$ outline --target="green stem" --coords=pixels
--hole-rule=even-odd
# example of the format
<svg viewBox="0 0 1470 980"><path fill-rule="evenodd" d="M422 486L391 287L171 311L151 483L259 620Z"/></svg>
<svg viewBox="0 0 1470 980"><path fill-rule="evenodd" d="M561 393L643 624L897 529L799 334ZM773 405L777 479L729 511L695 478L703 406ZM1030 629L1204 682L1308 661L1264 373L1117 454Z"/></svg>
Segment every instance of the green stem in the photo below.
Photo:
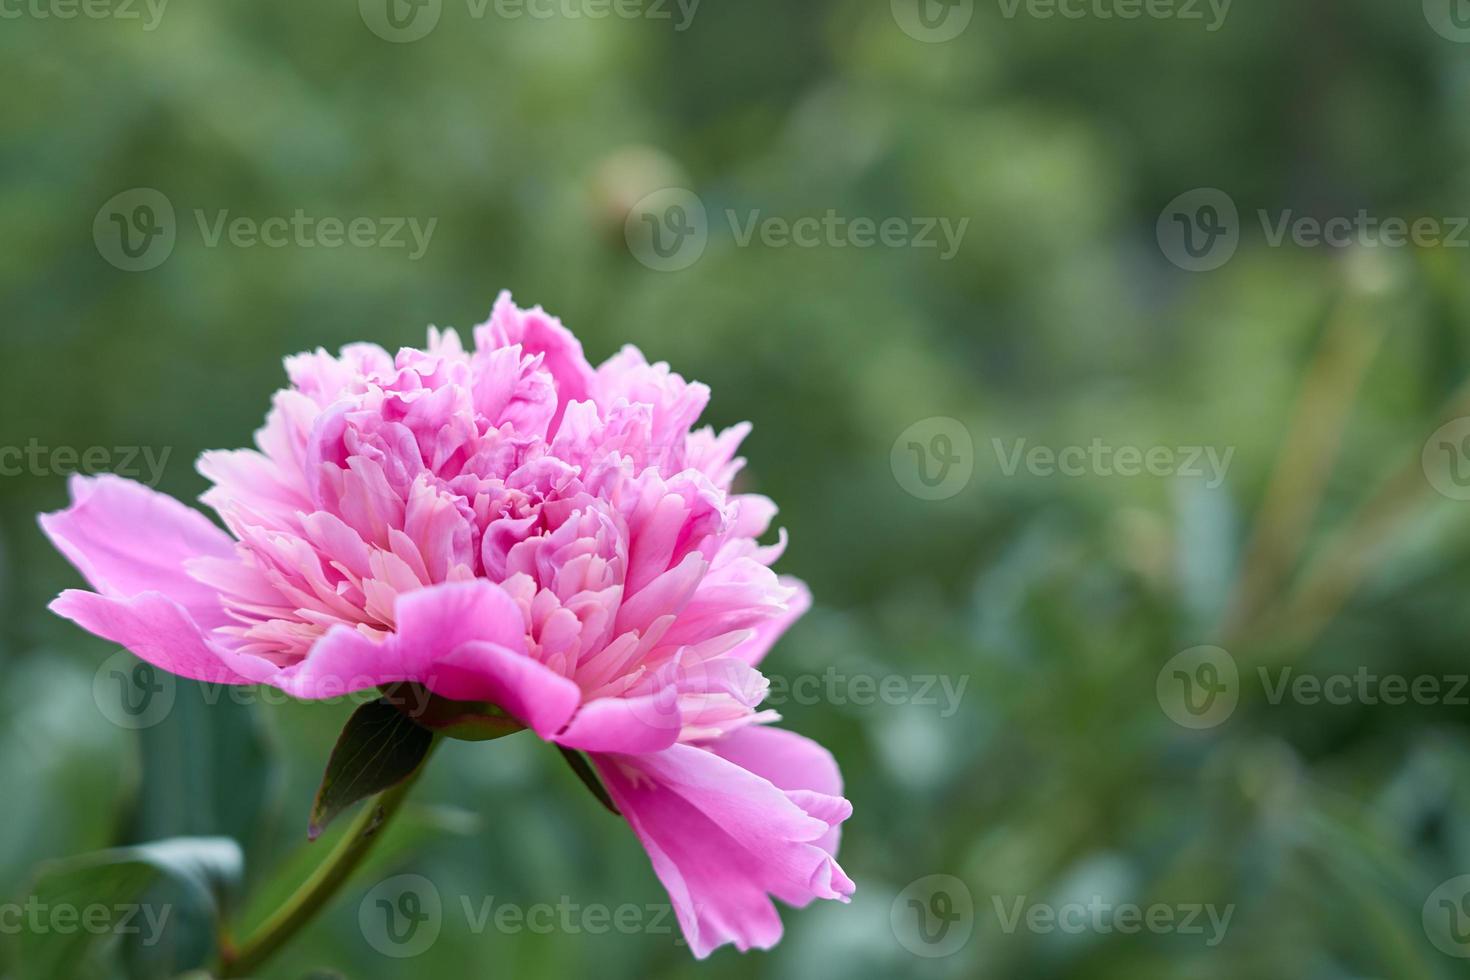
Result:
<svg viewBox="0 0 1470 980"><path fill-rule="evenodd" d="M217 974L220 978L245 977L254 972L313 918L345 883L382 835L382 831L400 808L428 763L428 754L417 768L399 784L382 793L361 812L325 859L302 884L293 895L248 938L235 949L225 949ZM429 750L430 755L438 743L437 737Z"/></svg>

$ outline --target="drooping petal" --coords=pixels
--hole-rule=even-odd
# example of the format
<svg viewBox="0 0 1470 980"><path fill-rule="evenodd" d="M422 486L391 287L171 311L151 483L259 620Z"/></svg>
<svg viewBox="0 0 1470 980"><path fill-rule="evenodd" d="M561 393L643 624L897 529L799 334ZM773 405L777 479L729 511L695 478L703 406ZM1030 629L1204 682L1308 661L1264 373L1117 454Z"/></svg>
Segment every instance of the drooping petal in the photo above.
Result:
<svg viewBox="0 0 1470 980"><path fill-rule="evenodd" d="M742 768L762 777L789 794L806 792L833 800L842 800L843 782L838 765L829 751L817 742L789 730L763 725L749 725L709 744L710 750ZM840 827L835 825L818 843L830 854L836 855L840 839Z"/></svg>
<svg viewBox="0 0 1470 980"><path fill-rule="evenodd" d="M680 744L649 755L593 755L593 759L611 796L648 851L655 871L669 893L690 948L700 959L727 942L742 950L772 947L783 929L770 897L800 908L816 898L846 900L854 886L823 845L831 830L851 812L846 800L810 791L786 792L766 779L706 749Z"/></svg>

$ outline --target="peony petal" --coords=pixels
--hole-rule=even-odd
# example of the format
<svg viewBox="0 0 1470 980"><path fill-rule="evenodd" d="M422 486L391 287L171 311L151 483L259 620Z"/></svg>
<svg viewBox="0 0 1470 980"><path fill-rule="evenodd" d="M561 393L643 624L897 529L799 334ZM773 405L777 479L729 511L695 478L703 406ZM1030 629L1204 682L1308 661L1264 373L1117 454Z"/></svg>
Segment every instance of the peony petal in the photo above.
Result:
<svg viewBox="0 0 1470 980"><path fill-rule="evenodd" d="M432 690L454 699L488 701L500 707L546 740L565 726L576 710L581 698L580 690L574 682L552 671L527 655L493 644L476 642L467 644L434 666L434 672L423 681Z"/></svg>
<svg viewBox="0 0 1470 980"><path fill-rule="evenodd" d="M378 640L346 627L335 627L314 645L302 662L278 672L269 682L298 698L325 699L400 681L420 683L441 696L455 700L490 701L545 738L565 726L581 699L577 685L531 658L525 651L523 618L519 608L501 588L482 579L429 587L401 595L395 607L398 631Z"/></svg>
<svg viewBox="0 0 1470 980"><path fill-rule="evenodd" d="M786 611L777 616L757 622L751 628L754 635L731 651L730 656L740 659L753 666L759 665L775 643L793 623L810 609L812 602L811 592L801 580L782 575L779 580L781 585L795 590L793 596L788 600Z"/></svg>
<svg viewBox="0 0 1470 980"><path fill-rule="evenodd" d="M491 582L481 579L445 584L399 596L396 608L399 641L405 648L403 654L413 656L419 662L427 663L467 642L482 641L496 644L524 655L526 626L521 610L505 591Z"/></svg>
<svg viewBox="0 0 1470 980"><path fill-rule="evenodd" d="M186 610L180 604L157 592L144 592L128 598L117 598L80 590L66 590L50 604L50 609L95 634L125 647L142 659L165 671L189 679L213 683L246 684L257 682L275 668L268 662L251 656L231 653L210 640Z"/></svg>
<svg viewBox="0 0 1470 980"><path fill-rule="evenodd" d="M796 799L801 792L811 794L800 799L810 813L823 804L816 797L842 802L843 781L836 761L828 750L816 742L789 730L761 725L749 725L709 744L709 749L738 766L764 778ZM829 854L836 855L840 839L840 828L834 825L819 843ZM832 814L814 813L824 819L830 819Z"/></svg>
<svg viewBox="0 0 1470 980"><path fill-rule="evenodd" d="M590 752L640 754L659 751L668 747L676 741L682 727L682 713L679 708L677 693L672 687L658 693L628 698L598 698L583 705L564 731L552 739L556 744Z"/></svg>
<svg viewBox="0 0 1470 980"><path fill-rule="evenodd" d="M686 745L675 745L659 753L638 756L597 754L592 757L610 794L646 848L656 872L669 893L692 952L701 959L722 944L733 943L738 949L771 948L783 930L770 896L799 907L816 898L847 899L854 886L820 843L851 810L844 800L804 791L791 796L765 779L712 752Z"/></svg>
<svg viewBox="0 0 1470 980"><path fill-rule="evenodd" d="M614 631L619 634L630 630L646 631L659 617L678 613L683 610L699 587L709 565L698 553L690 553L678 565L661 574L635 596L625 598L620 607Z"/></svg>
<svg viewBox="0 0 1470 980"><path fill-rule="evenodd" d="M539 306L526 310L518 309L508 291L503 291L497 298L489 319L473 330L477 348L483 352L518 344L527 355L542 355L544 366L555 384L558 405L548 432L554 435L568 403L586 399L593 383L593 370L585 358L581 344L559 319L548 314Z"/></svg>
<svg viewBox="0 0 1470 980"><path fill-rule="evenodd" d="M202 629L210 629L228 622L215 591L192 578L185 570L185 562L198 557L234 559L234 541L202 514L168 496L156 492L136 482L111 475L92 477L74 475L68 483L73 503L65 510L39 516L42 530L96 590L109 597L126 598L146 592L160 592L182 606Z"/></svg>

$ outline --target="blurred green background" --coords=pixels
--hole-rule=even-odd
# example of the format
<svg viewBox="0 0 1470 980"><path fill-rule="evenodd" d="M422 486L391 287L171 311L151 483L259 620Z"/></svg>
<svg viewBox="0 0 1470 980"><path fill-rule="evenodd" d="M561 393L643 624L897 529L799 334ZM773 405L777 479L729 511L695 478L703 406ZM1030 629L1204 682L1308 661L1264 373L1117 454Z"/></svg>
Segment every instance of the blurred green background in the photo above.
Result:
<svg viewBox="0 0 1470 980"><path fill-rule="evenodd" d="M1470 670L1470 506L1420 454L1442 422L1470 414L1470 264L1454 217L1470 214L1470 54L1449 4L1319 0L1234 5L1222 23L1178 17L1051 17L1003 3L702 2L693 12L647 0L630 17L538 16L451 0L397 13L439 19L416 41L386 40L382 4L174 3L60 18L66 0L25 0L0 21L0 447L37 447L38 460L0 478L0 897L24 903L38 861L181 834L238 838L257 907L300 858L310 798L349 705L235 704L180 682L168 717L137 732L110 722L93 681L114 648L45 612L51 596L81 580L38 534L34 514L65 505L64 475L93 447L168 452L158 488L191 501L205 486L191 464L202 449L248 445L291 352L361 340L418 346L427 324L471 328L503 287L564 317L596 363L627 341L713 388L709 422L753 421L745 485L777 500L792 543L779 568L809 581L817 605L765 662L778 684L838 670L837 693L779 704L787 725L833 748L854 806L840 858L859 888L853 902L790 912L777 950L693 961L664 915L635 932L474 928L463 907L666 903L640 846L534 738L445 746L381 856L263 976L1159 978L1436 978L1462 975L1464 946L1439 934L1445 883L1470 872L1470 715L1452 680ZM436 219L427 248L212 245L195 215L264 218ZM968 220L959 249L741 243L725 215L795 218ZM1007 472L1006 453L1028 446L1211 447L1234 451L1223 484L1182 476ZM358 914L377 882L401 873L427 876L444 900L440 937L416 959L386 957L365 941ZM1071 902L1233 910L1222 941L1186 930L1004 928L1015 902L1059 909ZM708 211L707 246L686 269L656 271L625 232L630 207L663 187L688 188ZM1155 232L1174 200L1196 188L1219 188L1238 209L1239 248L1216 269L1186 272ZM176 212L176 243L156 268L126 272L104 243L109 199L134 187L158 191ZM1234 713L1203 729L1170 718L1171 657L1202 644L1224 647L1239 672ZM1281 216L1332 216L1442 221L1446 240L1398 247L1271 244ZM1437 677L1444 695L1406 704L1268 696L1283 667L1300 674ZM925 943L911 885L938 873L957 908L948 945ZM935 695L864 703L854 676L965 684L955 711ZM961 466L942 500L916 496L910 440ZM3 934L0 969L16 977L19 936Z"/></svg>

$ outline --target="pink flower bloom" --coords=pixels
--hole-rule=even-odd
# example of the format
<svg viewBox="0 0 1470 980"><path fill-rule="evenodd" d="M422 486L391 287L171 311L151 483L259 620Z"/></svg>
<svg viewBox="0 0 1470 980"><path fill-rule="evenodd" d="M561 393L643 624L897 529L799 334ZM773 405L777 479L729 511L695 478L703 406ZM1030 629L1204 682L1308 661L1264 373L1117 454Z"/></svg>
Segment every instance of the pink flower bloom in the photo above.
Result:
<svg viewBox="0 0 1470 980"><path fill-rule="evenodd" d="M780 634L810 603L804 586L770 571L785 544L759 545L776 511L770 500L730 491L746 426L691 431L710 394L628 347L593 370L571 332L539 309L521 311L503 293L467 353L455 332L430 329L427 349L389 353L367 343L287 358L291 387L278 393L253 450L207 452L197 466L214 486L203 496L231 533L173 499L117 477L73 478L70 508L41 518L42 528L97 591L64 591L51 609L175 675L211 682L272 685L302 699L320 699L397 682L416 682L447 699L491 702L551 743L589 753L611 797L644 844L696 957L724 944L768 949L782 934L771 896L798 907L816 898L847 900L854 887L835 860L840 825L851 812L832 756L808 739L765 725L777 716L758 710L767 688L757 666Z"/></svg>

